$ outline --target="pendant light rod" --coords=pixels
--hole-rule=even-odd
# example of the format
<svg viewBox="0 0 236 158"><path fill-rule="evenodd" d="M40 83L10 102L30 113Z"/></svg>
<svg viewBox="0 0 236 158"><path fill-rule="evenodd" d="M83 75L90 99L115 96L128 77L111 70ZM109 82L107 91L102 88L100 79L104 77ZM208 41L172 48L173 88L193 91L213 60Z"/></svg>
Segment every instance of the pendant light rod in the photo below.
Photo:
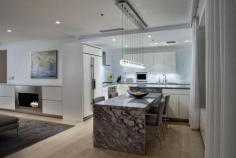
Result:
<svg viewBox="0 0 236 158"><path fill-rule="evenodd" d="M129 0L117 0L117 3L116 4L127 17L129 17L129 18L138 28L143 29L147 28L148 26L145 22L137 12L134 8L128 1Z"/></svg>

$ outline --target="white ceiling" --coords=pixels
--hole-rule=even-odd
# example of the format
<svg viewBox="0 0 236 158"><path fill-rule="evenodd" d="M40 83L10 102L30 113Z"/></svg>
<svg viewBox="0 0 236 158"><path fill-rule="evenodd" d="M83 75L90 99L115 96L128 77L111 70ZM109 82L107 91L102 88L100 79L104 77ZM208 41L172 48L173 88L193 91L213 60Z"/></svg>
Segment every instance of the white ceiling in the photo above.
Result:
<svg viewBox="0 0 236 158"><path fill-rule="evenodd" d="M45 39L58 39L72 37L78 38L78 36L82 35L98 33L101 30L116 28L121 28L121 12L115 4L115 0L0 0L0 42L9 42L26 40ZM175 24L188 23L190 22L190 12L192 0L129 0L135 7L149 26L150 27L162 26ZM61 20L61 25L55 25L55 20ZM6 32L7 29L12 29L11 33ZM103 12L104 16L100 15Z"/></svg>
<svg viewBox="0 0 236 158"><path fill-rule="evenodd" d="M190 45L191 43L191 29L189 28L187 29L179 29L175 30L161 31L148 33L144 33L140 36L135 35L127 35L122 37L122 35L107 37L96 38L85 41L85 43L98 46L103 48L106 49L116 49L128 47L128 48L135 47L156 47L160 46L179 45ZM167 41L176 41L176 43L174 44L166 44ZM140 37L144 40L141 41L142 44L140 44ZM147 37L151 34L151 38ZM122 43L122 39L123 41L123 46Z"/></svg>

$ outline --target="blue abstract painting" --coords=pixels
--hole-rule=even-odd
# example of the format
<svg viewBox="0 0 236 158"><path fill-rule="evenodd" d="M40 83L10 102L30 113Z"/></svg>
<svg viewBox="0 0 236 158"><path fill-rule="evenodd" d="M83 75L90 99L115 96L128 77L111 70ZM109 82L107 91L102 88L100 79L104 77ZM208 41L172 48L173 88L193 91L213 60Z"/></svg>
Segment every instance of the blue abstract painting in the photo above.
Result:
<svg viewBox="0 0 236 158"><path fill-rule="evenodd" d="M45 51L32 53L31 56L31 78L41 79L44 78L57 78L57 65L58 51L56 50L51 50L49 51Z"/></svg>

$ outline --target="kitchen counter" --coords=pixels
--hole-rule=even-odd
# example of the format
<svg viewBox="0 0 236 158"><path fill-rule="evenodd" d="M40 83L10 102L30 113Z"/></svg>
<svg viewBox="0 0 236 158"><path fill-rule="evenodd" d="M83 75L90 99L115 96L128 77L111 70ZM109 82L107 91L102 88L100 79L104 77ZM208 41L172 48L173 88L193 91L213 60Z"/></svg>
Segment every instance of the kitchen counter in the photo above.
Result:
<svg viewBox="0 0 236 158"><path fill-rule="evenodd" d="M155 94L151 93L151 94L141 99L136 99L127 95L122 95L105 101L99 102L94 105L94 145L95 147L108 149L125 152L144 155L146 153L145 130L145 114L147 109L153 104L158 103L161 99L161 94Z"/></svg>
<svg viewBox="0 0 236 158"><path fill-rule="evenodd" d="M170 89L190 89L191 85L189 84L172 84L174 83L169 84L165 84L151 83L110 83L112 84L107 84L103 85L103 87L107 87L121 85L127 84L125 85L130 85L130 87L142 87L155 88Z"/></svg>
<svg viewBox="0 0 236 158"><path fill-rule="evenodd" d="M109 106L115 108L145 108L155 100L155 99L160 97L162 95L158 93L150 93L142 99L136 99L127 95L121 95L117 97L103 101L96 103L95 106Z"/></svg>
<svg viewBox="0 0 236 158"><path fill-rule="evenodd" d="M152 84L146 84L142 85L132 85L129 87L136 88L134 87L139 87L154 88L169 89L190 89L191 86L189 85L181 85L179 84L180 85L175 84L177 85L172 84L174 85L171 84L171 85L166 84L168 85L160 85L156 84L158 85Z"/></svg>

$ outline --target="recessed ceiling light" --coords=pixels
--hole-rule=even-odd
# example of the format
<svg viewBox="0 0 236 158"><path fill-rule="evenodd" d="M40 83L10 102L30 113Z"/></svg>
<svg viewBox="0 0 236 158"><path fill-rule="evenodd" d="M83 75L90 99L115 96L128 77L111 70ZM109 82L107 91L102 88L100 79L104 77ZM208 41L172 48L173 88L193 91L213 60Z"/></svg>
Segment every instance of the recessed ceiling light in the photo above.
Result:
<svg viewBox="0 0 236 158"><path fill-rule="evenodd" d="M148 38L151 38L153 36L149 35L148 34Z"/></svg>
<svg viewBox="0 0 236 158"><path fill-rule="evenodd" d="M54 23L58 25L62 23L58 20Z"/></svg>
<svg viewBox="0 0 236 158"><path fill-rule="evenodd" d="M128 48L128 45L125 45L126 48Z"/></svg>
<svg viewBox="0 0 236 158"><path fill-rule="evenodd" d="M116 42L116 39L114 38L111 40L114 42Z"/></svg>
<svg viewBox="0 0 236 158"><path fill-rule="evenodd" d="M160 44L156 42L153 44L157 45Z"/></svg>
<svg viewBox="0 0 236 158"><path fill-rule="evenodd" d="M10 33L13 31L11 29L7 29L7 32Z"/></svg>

